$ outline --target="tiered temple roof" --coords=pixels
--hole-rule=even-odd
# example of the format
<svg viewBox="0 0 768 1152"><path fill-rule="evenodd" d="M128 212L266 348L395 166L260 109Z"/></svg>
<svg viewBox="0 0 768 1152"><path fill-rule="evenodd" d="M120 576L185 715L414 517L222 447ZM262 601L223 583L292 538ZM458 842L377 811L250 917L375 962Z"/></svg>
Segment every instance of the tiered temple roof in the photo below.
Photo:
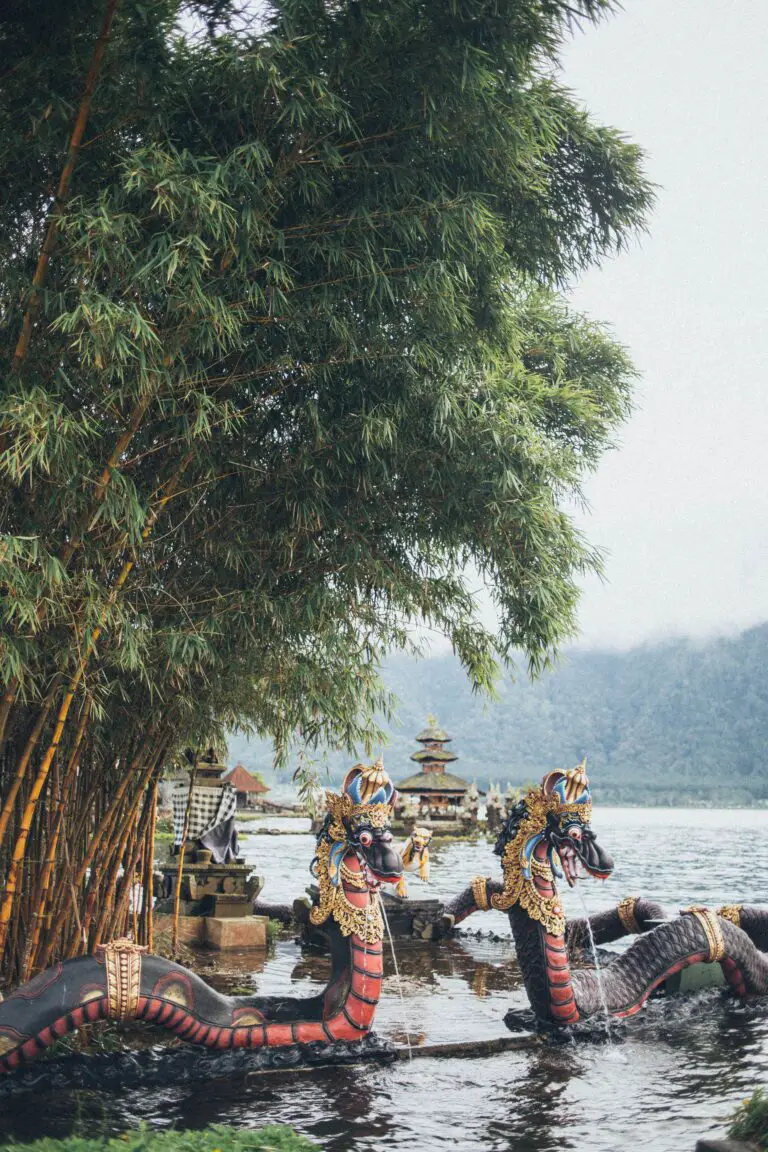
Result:
<svg viewBox="0 0 768 1152"><path fill-rule="evenodd" d="M445 765L458 759L456 754L443 746L452 740L447 732L439 727L434 717L430 716L427 720L427 725L415 739L424 746L412 754L410 758L420 765L422 771L396 784L397 791L405 794L438 795L447 798L461 798L466 792L469 786L467 782L457 776L445 771Z"/></svg>
<svg viewBox="0 0 768 1152"><path fill-rule="evenodd" d="M467 782L457 776L443 772L420 772L396 784L397 792L404 793L428 794L432 793L447 796L461 797L465 794L469 786Z"/></svg>

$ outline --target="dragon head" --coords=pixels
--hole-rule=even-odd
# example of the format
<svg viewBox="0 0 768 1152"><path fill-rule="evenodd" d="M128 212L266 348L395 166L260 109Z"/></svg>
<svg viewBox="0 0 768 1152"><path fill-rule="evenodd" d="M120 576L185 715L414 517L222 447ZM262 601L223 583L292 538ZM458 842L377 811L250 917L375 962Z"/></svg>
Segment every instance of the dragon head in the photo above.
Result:
<svg viewBox="0 0 768 1152"><path fill-rule="evenodd" d="M613 870L613 860L599 846L591 826L592 800L584 760L572 770L548 772L538 788L532 789L514 806L499 836L494 851L502 857L505 875L513 870L525 880L530 880L534 859L544 859L555 877L564 877L571 888L581 876L587 875L601 879L607 878Z"/></svg>
<svg viewBox="0 0 768 1152"><path fill-rule="evenodd" d="M350 770L345 778L340 797L328 794L329 816L329 833L337 836L343 828L343 843L355 853L370 888L375 888L384 883L396 883L402 875L403 864L400 856L394 848L391 829L396 793L381 761L377 760L372 766L357 765Z"/></svg>
<svg viewBox="0 0 768 1152"><path fill-rule="evenodd" d="M393 845L391 823L397 794L380 760L370 766L358 764L347 773L340 794L327 792L328 813L318 835L318 846L312 869L319 882L320 903L311 913L312 923L321 924L332 914L345 935L351 930L368 939L377 939L381 918L378 900L378 890L382 884L397 884L403 876L403 861Z"/></svg>

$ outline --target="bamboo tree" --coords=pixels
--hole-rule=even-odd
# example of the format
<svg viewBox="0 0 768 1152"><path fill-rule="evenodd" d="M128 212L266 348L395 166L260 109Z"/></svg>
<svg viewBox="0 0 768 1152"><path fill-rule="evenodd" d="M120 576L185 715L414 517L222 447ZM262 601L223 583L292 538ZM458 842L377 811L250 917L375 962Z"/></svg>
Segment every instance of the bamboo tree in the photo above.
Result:
<svg viewBox="0 0 768 1152"><path fill-rule="evenodd" d="M3 950L16 894L19 868L24 856L34 813L60 742L71 706L86 669L88 661L98 642L110 607L115 603L135 564L135 559L131 556L125 560L112 588L107 604L103 608L98 622L87 638L84 651L74 675L71 679L57 714L52 737L40 764L36 777L25 806L5 883L3 900L0 906L0 954ZM149 514L142 535L142 542L147 540L162 510L174 494L190 458L185 457L166 486L164 492Z"/></svg>
<svg viewBox="0 0 768 1152"><path fill-rule="evenodd" d="M577 273L621 247L642 224L651 198L637 148L583 111L557 81L555 57L575 15L596 21L607 7L601 0L469 0L463 5L273 0L249 28L228 31L229 0L172 0L85 0L45 21L17 6L0 31L7 68L0 82L0 151L6 159L0 213L0 653L0 853L9 873L0 912L0 971L5 977L83 948L83 936L112 932L127 915L126 885L110 900L124 856L140 852L147 886L152 854L138 834L139 787L161 743L169 756L238 728L270 736L283 759L297 731L308 745L370 746L392 702L377 672L386 651L414 648L414 621L447 635L476 689L491 689L500 668L522 659L535 675L573 632L581 573L600 569L599 557L576 529L568 512L629 409L632 369L623 350L599 325L570 311L559 290ZM80 757L72 810L60 821L58 768ZM490 592L498 623L485 624L472 590L478 574ZM71 717L80 698L93 701L83 733ZM56 27L56 52L39 43L39 27Z"/></svg>

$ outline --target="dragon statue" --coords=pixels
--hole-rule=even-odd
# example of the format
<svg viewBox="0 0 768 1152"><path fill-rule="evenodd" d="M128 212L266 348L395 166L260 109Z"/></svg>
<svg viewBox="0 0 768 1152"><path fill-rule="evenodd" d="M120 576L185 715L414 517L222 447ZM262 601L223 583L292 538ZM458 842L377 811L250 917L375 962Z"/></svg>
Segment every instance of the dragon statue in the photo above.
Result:
<svg viewBox="0 0 768 1152"><path fill-rule="evenodd" d="M319 885L319 901L310 913L313 923L327 925L331 943L331 975L322 994L306 998L219 995L188 969L146 951L129 940L117 940L96 950L95 954L61 963L35 977L0 1003L0 1071L10 1071L80 1026L103 1019L140 1020L163 1026L184 1040L218 1049L263 1048L356 1041L365 1038L372 1026L383 977L383 925L379 893L380 885L401 880L403 865L393 846L390 828L396 792L380 761L372 766L357 765L347 774L340 794L327 793L328 813L318 835L312 871Z"/></svg>
<svg viewBox="0 0 768 1152"><path fill-rule="evenodd" d="M491 909L507 912L529 1002L538 1021L546 1027L562 1028L591 1018L605 1009L612 1017L628 1017L638 1012L651 994L671 976L696 963L719 963L728 984L738 997L768 994L768 956L760 950L768 947L768 911L737 904L714 910L698 906L686 909L674 920L666 920L660 905L633 896L621 901L616 908L567 923L555 880L564 878L571 888L583 875L605 880L613 870L613 860L600 848L591 826L592 800L584 761L573 770L550 772L511 809L494 849L502 860L503 882L481 876L445 907L441 931L449 931L473 912ZM639 936L626 951L601 970L602 990L596 970L570 968L572 952L591 941L597 946L627 935Z"/></svg>

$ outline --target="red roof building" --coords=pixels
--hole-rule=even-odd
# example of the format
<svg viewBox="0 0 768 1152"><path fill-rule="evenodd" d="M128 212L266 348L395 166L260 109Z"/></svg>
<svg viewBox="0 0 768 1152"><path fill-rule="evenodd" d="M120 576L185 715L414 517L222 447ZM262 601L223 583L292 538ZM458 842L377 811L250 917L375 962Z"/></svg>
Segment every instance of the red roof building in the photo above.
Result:
<svg viewBox="0 0 768 1152"><path fill-rule="evenodd" d="M258 796L267 793L270 789L259 779L251 774L242 764L238 763L235 767L222 776L223 781L232 785L236 792L238 807L255 807L258 803Z"/></svg>

